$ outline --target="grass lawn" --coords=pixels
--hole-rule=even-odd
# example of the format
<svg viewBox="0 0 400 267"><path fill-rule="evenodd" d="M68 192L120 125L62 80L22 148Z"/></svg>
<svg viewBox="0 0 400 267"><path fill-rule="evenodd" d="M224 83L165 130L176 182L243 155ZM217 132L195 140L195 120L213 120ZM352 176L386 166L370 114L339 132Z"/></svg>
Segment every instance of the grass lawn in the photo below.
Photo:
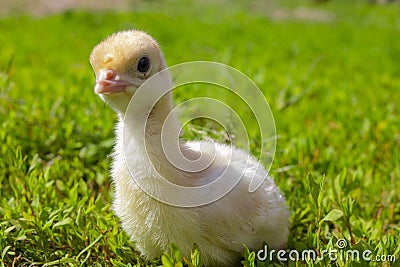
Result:
<svg viewBox="0 0 400 267"><path fill-rule="evenodd" d="M146 30L160 42L169 65L196 60L206 60L224 63L236 68L252 78L262 90L274 114L278 136L276 156L270 172L286 197L291 213L291 227L287 251L311 249L323 254L318 261L283 261L276 257L271 262L254 260L255 252L245 252L243 262L247 266L399 266L400 253L400 4L373 5L363 1L331 1L320 3L305 1L282 1L274 7L258 2L243 2L236 4L220 1L204 6L186 1L184 7L178 8L171 4L163 5L157 1L149 1L122 13L73 11L39 18L23 15L10 15L0 20L0 266L160 266L181 266L181 257L166 256L147 263L135 249L135 245L123 231L111 209L113 190L108 172L113 141L113 128L116 116L93 92L94 78L88 59L91 49L102 39L116 30L135 28ZM344 250L371 251L369 262L361 258L357 261L329 257L323 250L338 249L338 240L348 242ZM178 103L196 93L178 91L175 96ZM252 143L252 153L257 154L257 145ZM188 134L198 138L199 131Z"/></svg>

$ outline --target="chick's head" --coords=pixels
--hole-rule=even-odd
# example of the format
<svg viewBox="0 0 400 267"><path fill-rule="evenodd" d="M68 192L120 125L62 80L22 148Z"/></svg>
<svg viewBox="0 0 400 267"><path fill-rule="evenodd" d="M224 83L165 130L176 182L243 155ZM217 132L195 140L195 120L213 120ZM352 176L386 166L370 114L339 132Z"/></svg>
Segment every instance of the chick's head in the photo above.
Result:
<svg viewBox="0 0 400 267"><path fill-rule="evenodd" d="M124 112L133 94L141 85L147 79L156 73L166 68L166 65L157 42L150 36L144 32L133 30L116 33L105 39L94 48L90 56L90 61L96 77L96 84L94 90L96 94L99 94L102 99L118 112Z"/></svg>

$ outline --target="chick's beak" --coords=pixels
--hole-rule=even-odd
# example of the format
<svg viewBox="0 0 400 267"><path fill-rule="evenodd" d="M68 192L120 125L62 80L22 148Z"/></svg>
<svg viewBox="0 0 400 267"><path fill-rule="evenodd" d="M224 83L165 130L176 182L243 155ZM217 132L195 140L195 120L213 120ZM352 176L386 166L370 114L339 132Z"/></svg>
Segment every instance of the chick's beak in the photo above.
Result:
<svg viewBox="0 0 400 267"><path fill-rule="evenodd" d="M123 80L117 79L117 74L114 70L106 69L101 69L98 74L96 80L96 84L94 88L95 93L98 94L107 94L120 93L125 92L125 91L127 87L132 85L132 83Z"/></svg>

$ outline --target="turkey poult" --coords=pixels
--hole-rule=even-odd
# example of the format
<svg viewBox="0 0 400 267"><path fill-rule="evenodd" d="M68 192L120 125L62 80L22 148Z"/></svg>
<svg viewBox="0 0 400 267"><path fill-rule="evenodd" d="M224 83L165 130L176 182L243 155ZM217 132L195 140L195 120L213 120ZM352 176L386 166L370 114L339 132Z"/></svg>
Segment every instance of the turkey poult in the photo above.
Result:
<svg viewBox="0 0 400 267"><path fill-rule="evenodd" d="M264 169L254 168L259 163L244 151L224 145L207 141L179 142L180 150L185 157L195 159L200 155L207 157L211 145L215 151L215 161L204 170L197 172L188 172L171 165L164 154L161 138L161 131L163 123L173 108L171 94L167 93L155 106L136 103L135 116L141 117L146 116L147 121L139 120L132 121L128 129L124 129L124 118L129 102L139 87L154 74L167 68L164 58L156 41L143 31L130 30L116 33L107 38L95 47L89 57L96 76L95 92L118 113L119 120L116 129L116 141L111 172L115 188L114 211L121 221L123 228L135 242L137 249L149 260L160 256L169 249L171 242L175 243L183 255L188 256L194 243L198 244L201 254L201 263L207 266L232 266L239 263L244 250L244 244L254 250L261 249L265 241L270 248L279 249L286 245L289 229L289 215L284 198L272 179L267 177L261 186L255 192L249 193L248 189L252 175L267 175ZM180 207L163 203L142 190L143 186L157 190L160 179L164 178L176 184L189 187L208 184L217 179L224 164L231 164L243 177L233 190L217 201L197 207ZM145 126L146 147L140 142L137 129ZM178 129L174 132L179 132L181 126L175 118L169 125ZM168 86L172 88L172 79L168 75L164 81ZM123 134L131 141L124 144ZM226 159L226 155L232 153L230 161ZM162 140L175 140L174 136Z"/></svg>

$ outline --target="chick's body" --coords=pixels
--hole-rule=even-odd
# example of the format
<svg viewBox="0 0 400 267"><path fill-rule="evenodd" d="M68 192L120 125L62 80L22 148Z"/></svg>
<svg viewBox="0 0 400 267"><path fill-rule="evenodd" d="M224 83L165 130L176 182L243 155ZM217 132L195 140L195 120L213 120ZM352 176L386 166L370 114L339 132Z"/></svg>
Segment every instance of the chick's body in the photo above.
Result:
<svg viewBox="0 0 400 267"><path fill-rule="evenodd" d="M267 177L261 187L251 194L248 190L250 182L254 175L266 178L267 173L254 158L243 151L229 146L208 141L179 142L180 149L185 157L194 159L201 155L200 164L210 158L216 157L210 166L200 172L187 172L172 165L164 154L161 135L162 124L172 108L171 94L167 94L152 108L147 108L145 101L134 108L135 114L146 114L146 123L142 120L140 115L136 115L127 123L124 119L127 106L135 91L147 78L167 67L156 42L148 35L139 31L128 31L115 34L98 45L92 52L91 61L97 77L96 92L100 93L102 97L119 115L119 121L116 128L116 144L113 155L112 176L115 188L114 211L121 220L123 228L135 242L137 249L149 259L158 257L169 248L170 242L176 243L183 255L189 256L194 242L200 247L202 263L208 266L231 266L239 261L245 244L252 249L260 249L265 241L271 248L282 248L287 244L289 217L284 197L271 179ZM203 186L217 179L229 164L230 168L224 175L233 177L242 175L237 185L227 194L217 201L195 207L180 207L164 203L154 198L149 192L173 194L175 193L163 191L163 178L182 186ZM142 144L143 138L136 129L144 123L146 130L144 136L147 145ZM120 56L121 52L113 53L122 49L131 49L130 53ZM172 122L173 129L181 126L175 118ZM172 85L171 78L167 74L164 81ZM143 67L148 60L152 64L149 68ZM124 91L119 87L125 85Z"/></svg>

